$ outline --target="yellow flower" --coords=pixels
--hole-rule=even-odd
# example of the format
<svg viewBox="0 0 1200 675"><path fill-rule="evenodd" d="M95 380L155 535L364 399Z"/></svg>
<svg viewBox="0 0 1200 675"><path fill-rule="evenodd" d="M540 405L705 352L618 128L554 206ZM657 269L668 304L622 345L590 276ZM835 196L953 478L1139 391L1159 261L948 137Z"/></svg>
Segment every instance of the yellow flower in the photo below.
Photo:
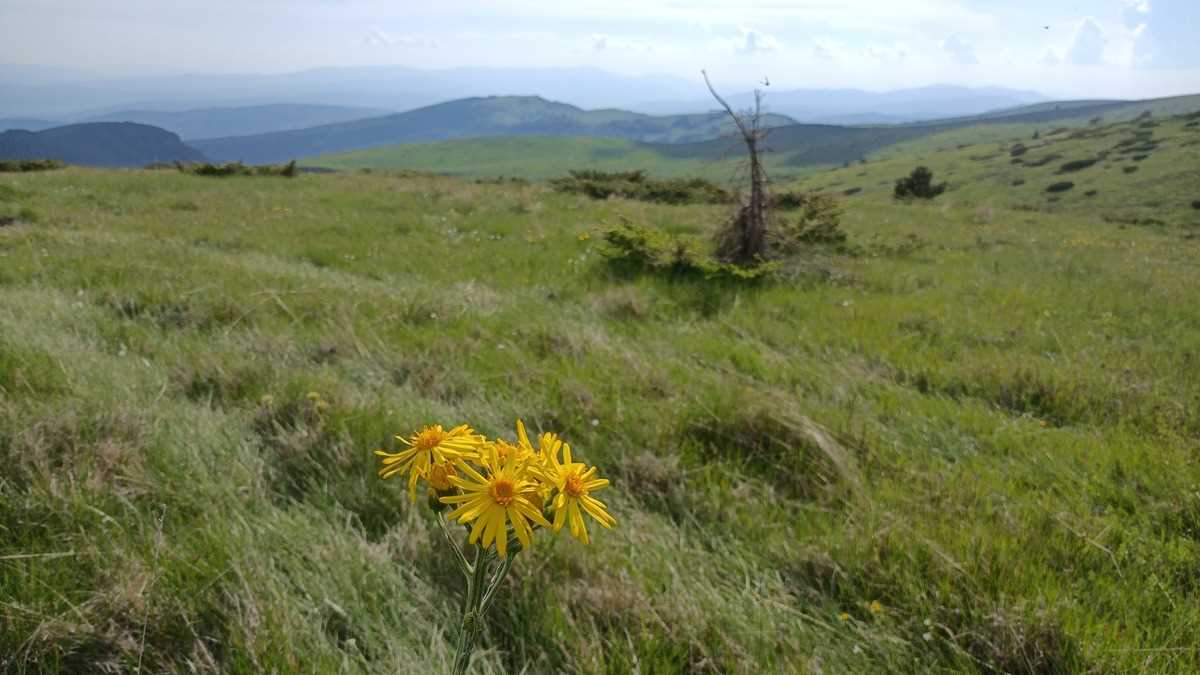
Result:
<svg viewBox="0 0 1200 675"><path fill-rule="evenodd" d="M529 471L528 462L511 453L502 464L493 445L485 451L486 456L481 463L487 475L483 475L462 460L457 461L458 468L466 478L452 477L448 481L464 493L440 498L444 504L459 504L447 517L463 523L474 522L468 539L473 545L482 538L481 545L485 548L495 545L498 555L506 557L508 539L507 526L511 523L513 531L524 548L531 546L532 532L530 521L543 527L551 527L538 509L538 485Z"/></svg>
<svg viewBox="0 0 1200 675"><path fill-rule="evenodd" d="M459 459L473 458L477 455L479 447L485 442L484 437L475 433L468 425L461 425L447 431L440 424L425 427L407 439L400 436L395 437L410 447L397 453L389 453L376 449L375 454L382 458L383 467L378 474L385 479L400 473L409 472L409 489L411 497L415 500L415 491L418 478L428 476L431 465Z"/></svg>
<svg viewBox="0 0 1200 675"><path fill-rule="evenodd" d="M495 467L503 466L511 456L521 460L527 459L530 454L525 448L519 445L514 445L502 439L494 439L486 444L480 454L480 462L487 465L494 453L496 463Z"/></svg>
<svg viewBox="0 0 1200 675"><path fill-rule="evenodd" d="M607 511L607 506L589 494L608 486L610 482L606 479L595 478L598 470L596 467L587 468L585 464L573 462L569 444L560 443L565 462L559 463L557 453L550 456L552 464L548 471L549 480L558 491L553 500L555 531L560 531L564 525L569 524L570 534L586 545L590 540L582 514L584 510L605 528L610 528L617 522Z"/></svg>
<svg viewBox="0 0 1200 675"><path fill-rule="evenodd" d="M851 618L849 613L845 612L841 612L838 617L840 621L847 621Z"/></svg>
<svg viewBox="0 0 1200 675"><path fill-rule="evenodd" d="M883 605L877 600L875 600L870 603L869 608L870 612L874 614L878 614L883 612Z"/></svg>
<svg viewBox="0 0 1200 675"><path fill-rule="evenodd" d="M436 463L431 466L427 478L429 485L439 492L449 492L452 487L450 479L458 475L451 460L444 462Z"/></svg>

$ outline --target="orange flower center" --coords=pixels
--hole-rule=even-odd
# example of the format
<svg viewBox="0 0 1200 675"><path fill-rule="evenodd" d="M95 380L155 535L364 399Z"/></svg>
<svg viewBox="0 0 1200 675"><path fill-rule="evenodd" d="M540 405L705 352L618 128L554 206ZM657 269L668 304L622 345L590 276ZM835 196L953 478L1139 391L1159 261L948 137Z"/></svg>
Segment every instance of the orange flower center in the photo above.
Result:
<svg viewBox="0 0 1200 675"><path fill-rule="evenodd" d="M435 464L430 470L428 481L432 487L439 491L445 492L450 490L451 486L449 478L458 474L450 463Z"/></svg>
<svg viewBox="0 0 1200 675"><path fill-rule="evenodd" d="M417 435L413 444L418 451L429 451L441 444L446 439L446 434L439 428L425 428Z"/></svg>
<svg viewBox="0 0 1200 675"><path fill-rule="evenodd" d="M515 496L514 484L511 481L503 479L497 479L492 482L489 489L489 493L495 503L500 506L506 507L513 503Z"/></svg>
<svg viewBox="0 0 1200 675"><path fill-rule="evenodd" d="M588 491L584 486L582 480L577 472L573 472L566 477L563 492L572 497L577 498L587 495Z"/></svg>

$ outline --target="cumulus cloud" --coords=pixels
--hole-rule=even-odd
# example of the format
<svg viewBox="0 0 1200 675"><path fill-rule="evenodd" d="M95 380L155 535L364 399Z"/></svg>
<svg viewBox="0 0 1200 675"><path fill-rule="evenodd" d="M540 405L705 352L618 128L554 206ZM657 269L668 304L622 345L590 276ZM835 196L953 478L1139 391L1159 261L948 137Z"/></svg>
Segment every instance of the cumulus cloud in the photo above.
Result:
<svg viewBox="0 0 1200 675"><path fill-rule="evenodd" d="M1131 28L1134 41L1133 62L1139 65L1172 68L1200 68L1200 39L1197 39L1196 28L1200 21L1200 9L1194 0L1142 0L1137 2L1126 2L1124 18L1127 27Z"/></svg>
<svg viewBox="0 0 1200 675"><path fill-rule="evenodd" d="M905 62L908 58L909 52L909 47L901 42L890 47L882 47L872 46L867 48L863 53L869 58L884 63L897 64Z"/></svg>
<svg viewBox="0 0 1200 675"><path fill-rule="evenodd" d="M654 46L650 42L643 40L623 38L600 34L592 36L592 47L594 51L600 52L608 50L626 50L648 52L654 51Z"/></svg>
<svg viewBox="0 0 1200 675"><path fill-rule="evenodd" d="M945 39L942 44L943 50L947 52L953 62L964 65L977 64L978 60L973 46L958 34L952 34Z"/></svg>
<svg viewBox="0 0 1200 675"><path fill-rule="evenodd" d="M1057 51L1053 48L1048 47L1043 52L1041 56L1038 60L1039 64L1047 66L1054 66L1059 64L1062 60Z"/></svg>
<svg viewBox="0 0 1200 675"><path fill-rule="evenodd" d="M735 45L735 51L741 54L751 54L761 52L772 52L778 50L779 44L775 37L751 28L741 27Z"/></svg>
<svg viewBox="0 0 1200 675"><path fill-rule="evenodd" d="M1094 19L1087 17L1079 24L1071 44L1068 48L1066 54L1066 61L1076 65L1096 65L1102 63L1104 50L1108 41L1104 31Z"/></svg>
<svg viewBox="0 0 1200 675"><path fill-rule="evenodd" d="M431 38L416 36L393 36L378 26L369 26L362 42L369 46L411 46L437 48L437 42Z"/></svg>
<svg viewBox="0 0 1200 675"><path fill-rule="evenodd" d="M844 60L845 49L841 44L829 39L822 38L815 41L812 52L814 57L821 61L838 62Z"/></svg>

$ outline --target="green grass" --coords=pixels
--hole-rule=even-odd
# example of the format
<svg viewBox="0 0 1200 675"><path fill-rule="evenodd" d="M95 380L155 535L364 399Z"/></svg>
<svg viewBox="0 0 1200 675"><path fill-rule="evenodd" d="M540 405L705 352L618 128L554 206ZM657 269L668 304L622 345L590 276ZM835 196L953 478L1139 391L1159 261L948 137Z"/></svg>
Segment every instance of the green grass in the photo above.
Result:
<svg viewBox="0 0 1200 675"><path fill-rule="evenodd" d="M384 146L366 150L324 155L305 160L302 164L348 170L360 168L421 170L459 176L517 176L533 179L553 178L580 167L613 172L637 168L662 177L698 176L724 181L739 176L738 166L745 149L737 139L726 136L703 141L640 143L635 141L584 136L511 136L471 138ZM1100 111L1070 108L1062 112L1043 104L1020 109L1030 112L1016 115L1012 121L982 116L908 125L851 127L799 124L771 129L763 145L767 150L764 160L775 180L789 180L827 167L857 163L866 157L913 154L935 147L941 150L1009 141L1038 132L1046 134L1058 129L1079 130L1096 118L1109 127L1147 112L1164 118L1200 110L1200 95L1128 103L1109 102ZM1051 120L1027 121L1039 115L1055 116Z"/></svg>
<svg viewBox="0 0 1200 675"><path fill-rule="evenodd" d="M477 656L477 672L1189 672L1199 670L1200 408L1197 225L1174 207L1196 183L1167 177L1195 164L1173 122L1152 130L1164 143L1131 175L1097 165L1067 175L1077 187L1048 203L1055 163L1031 169L929 145L804 179L808 187L865 189L846 203L845 227L860 255L814 259L809 275L753 288L618 275L603 264L595 231L626 220L703 234L728 215L728 207L660 205L557 194L540 185L482 185L451 178L352 173L215 180L172 172L64 171L0 176L0 208L39 214L0 228L0 671L14 672L365 672L445 670L459 610L453 569L423 505L411 505L401 484L377 480L371 451L421 423L471 421L487 434L505 433L519 415L535 429L557 430L614 480L607 499L620 524L587 546L551 537L516 561ZM952 190L929 204L895 204L889 182L926 162ZM1116 145L1125 132L1101 139L1043 139L1066 161L1082 158L1083 142ZM1158 213L1162 226L1105 221L1109 213ZM1018 174L1029 194L1003 186Z"/></svg>
<svg viewBox="0 0 1200 675"><path fill-rule="evenodd" d="M585 167L607 170L620 170L630 167L642 168L657 176L673 177L714 174L714 167L700 161L679 161L663 157L652 150L633 141L585 137L528 136L480 138L387 146L373 149L319 157L305 161L302 165L349 170L358 168L423 170L468 177L517 176L533 179L545 179L565 175L569 170Z"/></svg>
<svg viewBox="0 0 1200 675"><path fill-rule="evenodd" d="M850 200L890 196L897 180L919 164L933 169L935 182L948 181L948 192L938 201L970 201L980 208L979 218L993 218L996 207L1021 211L1039 210L1056 214L1087 213L1130 224L1200 224L1200 213L1189 206L1200 190L1197 179L1200 165L1200 126L1184 116L1076 127L1040 128L1039 139L1032 138L1037 125L975 127L952 131L894 146L869 157L867 163L812 172L788 187L833 192L860 189ZM1076 187L1052 200L1046 188L1055 183L1070 180ZM1070 163L1097 160L1088 166L1071 170ZM1019 143L1026 150L1012 154ZM1132 173L1125 173L1126 167L1137 167Z"/></svg>

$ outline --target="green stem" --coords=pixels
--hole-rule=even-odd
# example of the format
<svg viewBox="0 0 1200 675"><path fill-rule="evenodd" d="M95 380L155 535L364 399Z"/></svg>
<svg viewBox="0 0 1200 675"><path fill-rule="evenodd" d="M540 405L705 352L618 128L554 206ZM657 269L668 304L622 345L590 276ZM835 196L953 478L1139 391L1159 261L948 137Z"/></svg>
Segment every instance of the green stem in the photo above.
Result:
<svg viewBox="0 0 1200 675"><path fill-rule="evenodd" d="M508 573L515 557L516 552L503 559L499 568L482 597L480 607L480 612L482 616L488 611L494 598L494 595Z"/></svg>
<svg viewBox="0 0 1200 675"><path fill-rule="evenodd" d="M454 666L452 671L453 675L465 675L469 666L474 645L482 627L483 616L480 607L483 596L485 579L487 571L486 556L484 549L477 545L471 575L468 579L467 593L464 604L462 622L457 642Z"/></svg>
<svg viewBox="0 0 1200 675"><path fill-rule="evenodd" d="M439 514L436 517L441 531L456 556L456 560L463 574L469 581L473 572L473 568L467 561L460 546L448 530L445 519Z"/></svg>

